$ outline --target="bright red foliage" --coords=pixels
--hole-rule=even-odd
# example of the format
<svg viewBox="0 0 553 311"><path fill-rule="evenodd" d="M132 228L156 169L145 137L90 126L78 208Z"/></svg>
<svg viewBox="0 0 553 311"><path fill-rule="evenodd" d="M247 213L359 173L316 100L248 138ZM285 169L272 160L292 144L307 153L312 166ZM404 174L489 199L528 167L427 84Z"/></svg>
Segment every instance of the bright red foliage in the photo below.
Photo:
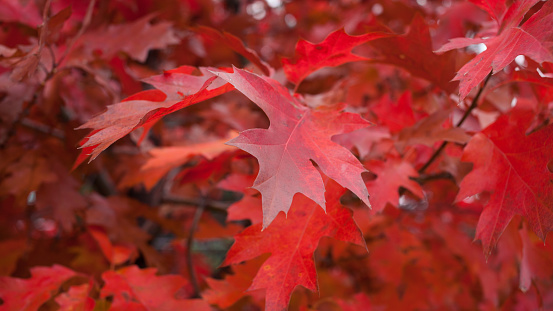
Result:
<svg viewBox="0 0 553 311"><path fill-rule="evenodd" d="M5 0L0 7L0 266L0 310L218 310L553 310L553 248L548 234L553 227L553 1L530 0L376 1L183 0L154 1L148 0Z"/></svg>
<svg viewBox="0 0 553 311"><path fill-rule="evenodd" d="M353 192L369 206L368 193L360 176L365 170L356 158L344 148L330 140L330 136L350 132L365 127L370 124L355 114L342 112L342 107L321 107L317 109L309 109L296 99L288 94L287 90L276 82L235 68L233 73L215 72L218 76L232 84L238 90L247 96L263 110L272 122L268 129L253 129L242 132L238 137L228 143L240 148L256 157L259 162L260 170L253 187L261 193L263 210L263 228L267 227L281 211L287 212L295 194L300 192L324 208L325 204L323 183L320 174L311 162L315 162L325 174Z"/></svg>
<svg viewBox="0 0 553 311"><path fill-rule="evenodd" d="M553 125L548 125L533 133L527 134L524 129L528 129L533 119L532 110L516 107L508 114L500 117L494 123L472 138L464 149L462 160L474 164L473 170L461 182L457 199L463 199L487 191L491 193L489 200L483 210L476 230L476 238L482 239L485 253L489 254L497 242L501 234L515 214L525 216L532 230L544 240L547 233L553 229L553 209L551 205L553 201L553 173L551 169L551 151L553 147Z"/></svg>

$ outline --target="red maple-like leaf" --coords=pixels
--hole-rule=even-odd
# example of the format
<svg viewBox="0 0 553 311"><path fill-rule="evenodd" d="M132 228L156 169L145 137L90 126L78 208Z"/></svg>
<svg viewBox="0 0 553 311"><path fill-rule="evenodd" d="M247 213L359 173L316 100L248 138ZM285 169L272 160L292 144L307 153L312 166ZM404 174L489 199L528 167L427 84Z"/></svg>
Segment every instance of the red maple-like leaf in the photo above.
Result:
<svg viewBox="0 0 553 311"><path fill-rule="evenodd" d="M398 143L395 145L402 149L406 146L420 144L432 147L437 141L447 141L465 144L469 141L470 137L464 130L458 127L444 127L443 125L450 116L453 110L441 110L419 121L414 125L410 127L402 129L398 136Z"/></svg>
<svg viewBox="0 0 553 311"><path fill-rule="evenodd" d="M516 108L510 114L502 116L494 123L471 139L463 152L462 161L472 162L474 166L473 171L462 180L456 200L459 201L471 196L487 191L492 193L480 217L476 230L476 238L482 240L485 254L488 255L515 214L524 216L527 220L531 229L544 241L547 232L553 230L553 186L551 182L553 174L548 168L553 158L551 154L553 147L553 125L547 126L528 135L524 131L532 124L533 112L522 108Z"/></svg>
<svg viewBox="0 0 553 311"><path fill-rule="evenodd" d="M379 121L389 129L393 133L398 132L402 129L413 125L416 121L412 108L412 97L410 92L405 92L400 97L395 104L388 95L383 96L379 102L375 105L371 106L371 112L378 116Z"/></svg>
<svg viewBox="0 0 553 311"><path fill-rule="evenodd" d="M453 80L460 80L460 94L461 100L465 98L473 88L483 81L489 73L495 74L500 71L513 61L519 55L525 55L539 63L548 62L553 62L553 54L550 49L553 42L553 5L552 1L546 1L540 10L528 19L522 26L518 27L519 23L523 20L525 13L539 0L523 0L514 3L505 14L498 35L487 38L459 38L453 39L435 52L439 53L464 47L474 44L484 43L487 49L462 67Z"/></svg>
<svg viewBox="0 0 553 311"><path fill-rule="evenodd" d="M184 66L165 72L164 74L148 78L143 81L156 86L156 90L144 91L134 95L117 104L109 106L106 112L95 117L79 127L79 129L90 128L94 131L81 143L82 153L76 161L75 167L81 163L90 155L92 160L113 143L137 128L144 127L143 138L149 128L162 117L183 108L230 91L232 86L214 81L218 78L204 68L199 68L203 75L199 76L191 75L192 67Z"/></svg>
<svg viewBox="0 0 553 311"><path fill-rule="evenodd" d="M114 271L106 271L102 275L105 285L99 294L103 298L110 296L114 297L111 306L111 310L207 310L212 310L205 301L190 299L178 299L174 297L187 283L186 279L178 275L172 275L156 276L156 268L139 269L137 266L130 266Z"/></svg>
<svg viewBox="0 0 553 311"><path fill-rule="evenodd" d="M172 169L180 166L187 162L194 155L200 154L209 160L211 160L225 151L236 150L235 148L224 144L227 140L238 135L234 132L229 132L226 138L219 140L185 146L176 146L160 148L154 148L149 151L150 156L140 169L140 171L135 173L134 179L141 180L147 190L151 190L156 183Z"/></svg>
<svg viewBox="0 0 553 311"><path fill-rule="evenodd" d="M321 238L326 236L363 246L365 245L361 232L352 218L352 212L340 205L339 200L345 190L333 181L327 178L326 189L327 210L325 214L314 202L302 195L296 195L291 208L287 216L279 215L267 229L262 230L262 224L252 225L235 237L235 242L229 251L223 265L236 264L259 256L266 253L272 254L263 264L253 281L250 290L261 289L266 289L266 310L284 310L288 303L291 293L297 285L301 285L313 291L318 290L316 272L313 259L313 254Z"/></svg>
<svg viewBox="0 0 553 311"><path fill-rule="evenodd" d="M470 2L471 2L478 6L482 9L489 13L490 16L499 23L500 22L502 17L505 12L506 7L505 4L505 0L470 0Z"/></svg>
<svg viewBox="0 0 553 311"><path fill-rule="evenodd" d="M401 159L391 157L385 162L374 160L369 161L366 165L372 173L377 175L377 179L367 182L367 188L371 194L371 200L373 207L373 211L377 212L383 210L388 202L397 207L399 203L399 187L403 186L420 198L424 198L424 194L420 185L408 177L417 177L418 174L411 164Z"/></svg>
<svg viewBox="0 0 553 311"><path fill-rule="evenodd" d="M202 297L211 304L215 305L223 309L228 308L244 297L250 295L254 297L257 300L263 301L264 297L263 291L247 291L250 286L262 263L267 259L264 255L253 260L249 260L243 264L235 265L232 266L234 274L228 275L222 280L207 278L206 282L210 287L203 292L202 293Z"/></svg>
<svg viewBox="0 0 553 311"><path fill-rule="evenodd" d="M135 21L126 24L112 25L103 29L88 32L81 37L80 40L84 48L90 54L95 51L100 51L103 58L110 59L120 51L127 53L132 58L144 63L147 58L149 49L160 49L172 44L176 44L180 41L171 23L164 21L153 25L149 23L155 16L155 14L149 14Z"/></svg>
<svg viewBox="0 0 553 311"><path fill-rule="evenodd" d="M454 75L456 62L454 53L449 53L442 55L437 55L433 52L432 39L429 28L424 19L421 15L417 14L412 21L410 26L408 32L402 35L385 38L369 43L379 55L374 57L379 61L403 68L415 76L428 80L447 92L451 92L455 90L457 84L450 82Z"/></svg>
<svg viewBox="0 0 553 311"><path fill-rule="evenodd" d="M292 202L293 196L299 192L311 199L324 208L325 204L323 181L320 174L311 161L314 161L325 174L353 192L369 207L367 190L360 175L366 171L361 164L348 150L329 139L334 135L353 131L368 126L369 122L363 119L359 115L340 111L342 107L334 108L323 108L312 110L304 106L295 98L290 95L287 89L274 80L235 68L233 73L215 72L218 76L227 81L260 107L272 121L268 129L252 129L241 132L239 136L228 143L256 156L260 165L260 170L253 187L262 194L263 216L263 226L267 227L280 211L287 212Z"/></svg>
<svg viewBox="0 0 553 311"><path fill-rule="evenodd" d="M254 50L247 48L241 40L235 36L229 33L225 32L220 32L212 28L203 26L198 26L195 30L206 37L212 40L224 43L225 44L236 52L243 56L262 70L265 75L271 76L274 71L267 63L260 59L256 52Z"/></svg>
<svg viewBox="0 0 553 311"><path fill-rule="evenodd" d="M82 284L84 285L74 286L70 287L67 293L63 293L56 297L55 301L60 305L59 311L90 311L94 310L95 302L93 298L89 297L90 285L88 284Z"/></svg>
<svg viewBox="0 0 553 311"><path fill-rule="evenodd" d="M51 298L59 289L62 284L70 278L77 275L77 273L69 269L59 265L55 265L51 267L35 267L31 269L31 278L27 279L23 279L7 277L0 277L0 298L3 303L0 307L2 311L38 310L40 306Z"/></svg>
<svg viewBox="0 0 553 311"><path fill-rule="evenodd" d="M343 28L333 32L327 36L323 42L316 44L303 40L298 41L294 58L290 59L284 58L282 60L284 71L288 80L297 85L310 74L315 71L324 67L331 67L354 61L366 60L366 58L350 53L353 48L369 41L389 36L390 34L379 32L373 32L357 36L349 36Z"/></svg>
<svg viewBox="0 0 553 311"><path fill-rule="evenodd" d="M262 206L261 198L256 190L250 188L255 179L255 176L234 173L228 176L218 184L218 187L227 190L243 193L243 196L241 200L232 204L227 210L227 221L236 221L244 219L250 220L252 224L262 223L263 217L261 206Z"/></svg>

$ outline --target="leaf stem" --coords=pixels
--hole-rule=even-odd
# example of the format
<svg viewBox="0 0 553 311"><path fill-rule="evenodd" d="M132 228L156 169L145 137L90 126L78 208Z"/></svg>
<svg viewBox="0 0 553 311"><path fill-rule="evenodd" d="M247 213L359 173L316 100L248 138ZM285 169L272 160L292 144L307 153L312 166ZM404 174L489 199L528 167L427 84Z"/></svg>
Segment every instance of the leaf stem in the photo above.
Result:
<svg viewBox="0 0 553 311"><path fill-rule="evenodd" d="M471 113L476 107L485 87L487 84L493 72L490 72L485 79L477 94L473 99L471 104L462 117L454 127L460 127L465 121ZM432 155L428 161L418 170L419 174L424 173L427 168L432 164L444 149L448 143L447 141L444 141Z"/></svg>

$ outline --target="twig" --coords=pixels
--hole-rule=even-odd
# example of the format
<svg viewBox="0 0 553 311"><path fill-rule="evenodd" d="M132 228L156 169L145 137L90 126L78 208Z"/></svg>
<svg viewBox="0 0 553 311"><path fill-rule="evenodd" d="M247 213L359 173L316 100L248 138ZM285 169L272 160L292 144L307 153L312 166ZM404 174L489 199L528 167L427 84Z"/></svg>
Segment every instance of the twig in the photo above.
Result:
<svg viewBox="0 0 553 311"><path fill-rule="evenodd" d="M226 213L228 208L233 202L217 201L201 198L200 200L196 199L177 196L170 194L165 194L161 199L161 203L169 203L185 205L199 206L203 204L205 209L214 212L221 212Z"/></svg>
<svg viewBox="0 0 553 311"><path fill-rule="evenodd" d="M480 97L492 74L491 71L484 81L481 87L475 97L474 97L470 106L455 126L456 127L460 127L468 117L471 113L477 106ZM418 171L421 175L436 159L444 149L448 143L447 141L444 141L425 164Z"/></svg>
<svg viewBox="0 0 553 311"><path fill-rule="evenodd" d="M196 210L190 230L189 235L187 241L187 252L186 256L187 264L187 268L189 272L191 283L194 290L194 295L190 298L196 298L200 297L200 289L196 273L194 269L192 258L192 250L191 252L194 236L194 234L197 229L199 222L204 211L206 206L203 200L203 195L201 201Z"/></svg>
<svg viewBox="0 0 553 311"><path fill-rule="evenodd" d="M447 179L455 181L454 176L450 174L452 173L446 172L439 172L441 173L431 174L424 174L417 177L408 177L412 180L420 184L423 184L428 181L432 180L443 179Z"/></svg>
<svg viewBox="0 0 553 311"><path fill-rule="evenodd" d="M49 19L48 14L50 8L51 2L51 0L47 0L44 6L42 19L43 19L41 32L39 40L38 49L35 55L40 59L41 52L45 45L46 38L48 30L47 28Z"/></svg>
<svg viewBox="0 0 553 311"><path fill-rule="evenodd" d="M51 127L28 118L23 118L20 123L21 125L34 130L57 138L61 140L65 140L65 136L64 132L56 128Z"/></svg>
<svg viewBox="0 0 553 311"><path fill-rule="evenodd" d="M64 59L69 53L72 50L73 46L81 35L83 34L90 24L96 0L91 0L87 9L81 28L80 28L78 33L74 36L69 44L60 58L56 63L58 65L62 63Z"/></svg>

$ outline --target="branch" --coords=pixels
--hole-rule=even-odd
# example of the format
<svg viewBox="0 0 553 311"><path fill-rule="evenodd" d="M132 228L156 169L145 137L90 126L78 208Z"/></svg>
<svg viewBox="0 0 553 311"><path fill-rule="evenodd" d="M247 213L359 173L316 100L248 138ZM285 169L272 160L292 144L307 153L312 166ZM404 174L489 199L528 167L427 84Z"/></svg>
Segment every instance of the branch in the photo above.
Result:
<svg viewBox="0 0 553 311"><path fill-rule="evenodd" d="M191 298L196 298L200 297L200 289L196 273L194 269L192 258L192 250L191 252L194 237L194 233L197 229L199 222L204 211L206 206L203 197L201 197L200 202L194 216L192 224L187 241L187 251L186 256L187 264L187 268L189 272L191 283L194 290L194 293Z"/></svg>
<svg viewBox="0 0 553 311"><path fill-rule="evenodd" d="M165 194L161 199L161 203L168 203L184 205L200 206L203 204L208 211L217 212L221 212L226 213L230 205L235 202L216 201L203 198L199 199L187 198L174 195L170 194Z"/></svg>
<svg viewBox="0 0 553 311"><path fill-rule="evenodd" d="M93 13L96 0L91 0L87 9L81 28L80 28L78 33L74 36L69 44L60 58L57 62L58 65L61 64L64 59L69 53L72 49L74 45L77 41L79 37L83 34L88 27L91 21L92 17L92 13Z"/></svg>
<svg viewBox="0 0 553 311"><path fill-rule="evenodd" d="M476 107L485 87L487 84L493 72L490 72L484 81L477 94L473 99L471 104L463 116L455 126L456 127L460 127ZM421 175L436 159L444 149L448 143L447 141L444 141L425 164L418 171Z"/></svg>
<svg viewBox="0 0 553 311"><path fill-rule="evenodd" d="M428 181L432 180L443 179L448 179L454 181L455 181L454 177L451 173L447 172L439 172L441 173L431 174L423 174L417 177L410 177L408 178L422 185L423 184Z"/></svg>

